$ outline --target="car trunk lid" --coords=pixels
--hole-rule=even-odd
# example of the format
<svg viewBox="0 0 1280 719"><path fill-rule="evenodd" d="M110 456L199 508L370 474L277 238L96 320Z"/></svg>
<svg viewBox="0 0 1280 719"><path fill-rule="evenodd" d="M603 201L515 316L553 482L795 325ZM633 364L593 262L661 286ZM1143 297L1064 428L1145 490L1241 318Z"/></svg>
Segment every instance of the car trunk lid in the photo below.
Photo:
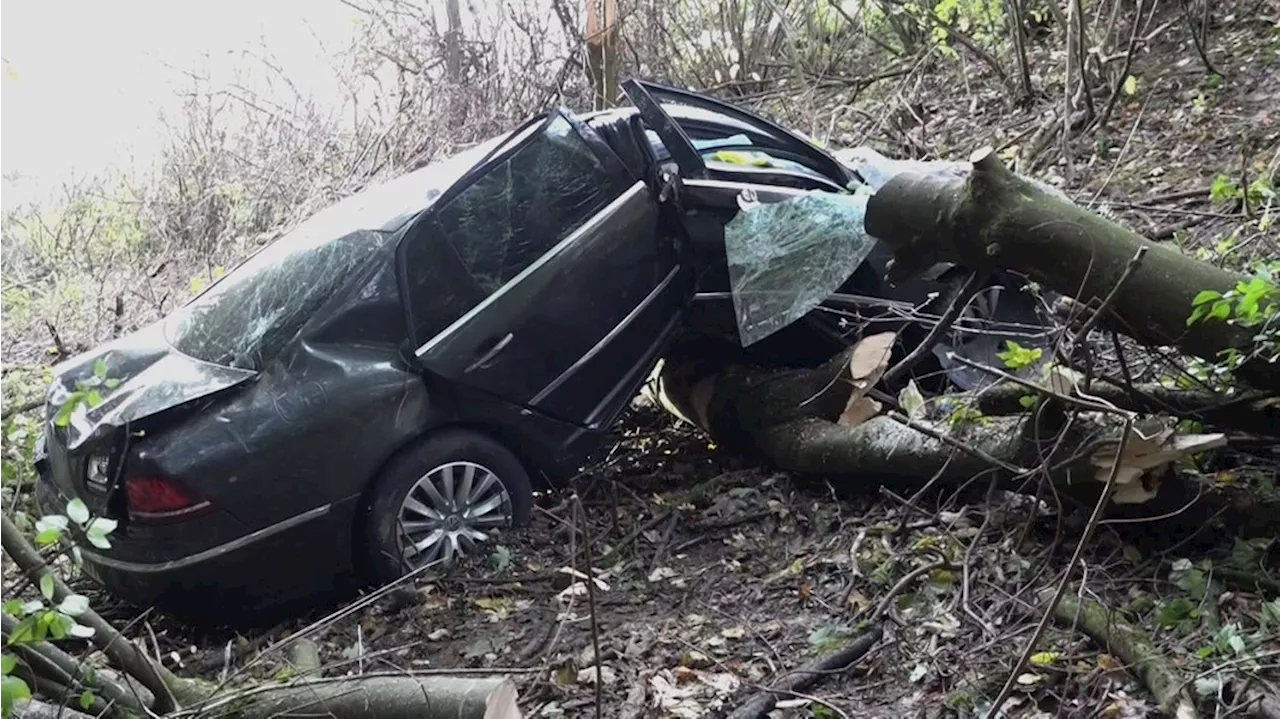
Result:
<svg viewBox="0 0 1280 719"><path fill-rule="evenodd" d="M118 504L112 486L128 443L131 424L241 384L258 374L254 371L211 364L180 353L167 344L158 323L56 366L46 401L44 435L36 457L37 469L64 500L80 497L94 514L119 517L123 509L123 501Z"/></svg>

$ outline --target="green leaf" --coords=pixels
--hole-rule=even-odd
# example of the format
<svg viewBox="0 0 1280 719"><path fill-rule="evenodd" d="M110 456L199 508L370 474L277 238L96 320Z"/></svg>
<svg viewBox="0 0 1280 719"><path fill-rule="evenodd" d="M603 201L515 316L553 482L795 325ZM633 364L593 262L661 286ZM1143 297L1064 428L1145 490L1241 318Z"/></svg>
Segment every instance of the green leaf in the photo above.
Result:
<svg viewBox="0 0 1280 719"><path fill-rule="evenodd" d="M86 393L86 402L90 408L94 408L100 405L103 401L102 395L97 390L93 390Z"/></svg>
<svg viewBox="0 0 1280 719"><path fill-rule="evenodd" d="M1221 298L1223 293L1213 290L1203 290L1196 294L1192 301L1192 306L1198 306Z"/></svg>
<svg viewBox="0 0 1280 719"><path fill-rule="evenodd" d="M102 549L111 549L111 542L103 535L96 533L86 533L86 538L95 548Z"/></svg>
<svg viewBox="0 0 1280 719"><path fill-rule="evenodd" d="M95 701L95 696L92 690L86 689L81 695L79 699L79 704L81 708L87 711L91 708Z"/></svg>
<svg viewBox="0 0 1280 719"><path fill-rule="evenodd" d="M1046 651L1034 654L1029 659L1031 665L1038 666L1043 666L1052 664L1059 659L1061 655L1057 652Z"/></svg>
<svg viewBox="0 0 1280 719"><path fill-rule="evenodd" d="M1126 95L1132 96L1136 94L1137 90L1137 79L1132 74L1126 77L1123 86L1123 90Z"/></svg>
<svg viewBox="0 0 1280 719"><path fill-rule="evenodd" d="M25 681L15 676L3 676L0 680L0 701L6 709L6 716L11 712L14 703L30 699L32 695L30 690Z"/></svg>
<svg viewBox="0 0 1280 719"><path fill-rule="evenodd" d="M96 517L90 523L86 530L89 533L97 533L104 536L109 534L117 528L118 524L117 520L105 517Z"/></svg>
<svg viewBox="0 0 1280 719"><path fill-rule="evenodd" d="M70 628L68 634L73 637L86 639L94 636L95 630L91 627L75 623Z"/></svg>
<svg viewBox="0 0 1280 719"><path fill-rule="evenodd" d="M9 654L0 655L0 675L7 675L11 673L16 666L17 661L15 656Z"/></svg>
<svg viewBox="0 0 1280 719"><path fill-rule="evenodd" d="M63 599L57 610L69 616L79 616L88 610L89 606L89 601L86 596L77 594L69 594Z"/></svg>
<svg viewBox="0 0 1280 719"><path fill-rule="evenodd" d="M64 530L70 525L67 516L54 514L56 515L46 515L38 519L35 524L37 532L44 531L51 528Z"/></svg>
<svg viewBox="0 0 1280 719"><path fill-rule="evenodd" d="M70 418L75 409L77 402L72 400L78 400L79 392L72 394L64 404L60 408L54 419L55 425L61 427L65 427L69 424Z"/></svg>
<svg viewBox="0 0 1280 719"><path fill-rule="evenodd" d="M20 621L10 634L8 642L9 646L27 644L36 641L36 627L38 623L35 616L27 616Z"/></svg>
<svg viewBox="0 0 1280 719"><path fill-rule="evenodd" d="M1219 174L1212 184L1210 194L1212 202L1219 203L1226 201L1234 200L1242 194L1240 187L1233 181L1225 175Z"/></svg>
<svg viewBox="0 0 1280 719"><path fill-rule="evenodd" d="M925 398L913 380L909 380L907 385L900 391L898 399L901 406L906 413L909 419L917 420L922 419L925 415Z"/></svg>
<svg viewBox="0 0 1280 719"><path fill-rule="evenodd" d="M80 525L82 525L88 521L90 517L90 513L83 500L77 497L69 501L66 508L67 516L73 521Z"/></svg>
<svg viewBox="0 0 1280 719"><path fill-rule="evenodd" d="M46 574L40 577L39 585L42 596L49 601L53 600L55 585L53 574Z"/></svg>
<svg viewBox="0 0 1280 719"><path fill-rule="evenodd" d="M1180 597L1162 602L1156 615L1155 620L1158 624L1166 628L1174 628L1185 622L1198 618L1198 611L1196 603L1185 597Z"/></svg>
<svg viewBox="0 0 1280 719"><path fill-rule="evenodd" d="M1019 398L1019 403L1023 408L1030 409L1034 407L1037 401L1037 397L1034 395L1024 395Z"/></svg>
<svg viewBox="0 0 1280 719"><path fill-rule="evenodd" d="M49 612L47 616L51 617L48 622L50 635L55 639L62 639L68 636L72 628L77 624L71 616L58 612Z"/></svg>
<svg viewBox="0 0 1280 719"><path fill-rule="evenodd" d="M11 599L3 602L2 609L3 613L13 616L18 616L21 612L23 604L21 600Z"/></svg>
<svg viewBox="0 0 1280 719"><path fill-rule="evenodd" d="M997 357L1001 359L1007 368L1015 370L1030 366L1040 359L1043 353L1040 348L1026 348L1011 340L1006 341L1007 350L997 353Z"/></svg>
<svg viewBox="0 0 1280 719"><path fill-rule="evenodd" d="M104 358L99 358L95 361L94 368L94 376L100 380L106 378L108 372L108 368Z"/></svg>
<svg viewBox="0 0 1280 719"><path fill-rule="evenodd" d="M55 528L49 528L38 533L35 537L35 543L40 547L47 546L56 542L61 538L62 530Z"/></svg>
<svg viewBox="0 0 1280 719"><path fill-rule="evenodd" d="M104 386L108 389L114 389L120 385L121 381L116 378L109 378L104 381Z"/></svg>

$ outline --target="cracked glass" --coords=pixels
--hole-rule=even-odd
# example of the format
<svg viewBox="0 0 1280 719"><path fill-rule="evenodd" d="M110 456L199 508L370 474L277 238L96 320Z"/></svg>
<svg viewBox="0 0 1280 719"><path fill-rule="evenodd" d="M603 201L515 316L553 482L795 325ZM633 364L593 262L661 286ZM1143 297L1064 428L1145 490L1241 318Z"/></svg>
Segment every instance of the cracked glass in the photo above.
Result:
<svg viewBox="0 0 1280 719"><path fill-rule="evenodd" d="M355 231L333 239L320 232L301 231L281 238L255 254L200 295L171 315L165 322L166 337L175 349L188 356L222 366L260 371L279 354L323 304L359 279L387 244L391 235L370 231Z"/></svg>
<svg viewBox="0 0 1280 719"><path fill-rule="evenodd" d="M743 209L725 227L725 242L730 284L741 344L748 347L803 317L843 284L874 248L874 241L863 229L869 192L846 195L817 192L773 203L756 203L749 197L740 198Z"/></svg>
<svg viewBox="0 0 1280 719"><path fill-rule="evenodd" d="M436 211L438 220L465 266L486 294L493 293L554 247L621 193L596 155L563 116L552 117L536 140L521 147Z"/></svg>

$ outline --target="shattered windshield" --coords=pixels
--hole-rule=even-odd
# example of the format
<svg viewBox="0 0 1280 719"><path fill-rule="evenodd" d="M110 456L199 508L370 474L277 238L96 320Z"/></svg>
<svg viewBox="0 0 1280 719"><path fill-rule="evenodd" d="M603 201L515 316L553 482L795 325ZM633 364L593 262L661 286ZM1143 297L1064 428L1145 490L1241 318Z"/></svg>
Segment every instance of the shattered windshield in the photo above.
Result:
<svg viewBox="0 0 1280 719"><path fill-rule="evenodd" d="M730 283L741 343L745 347L759 341L803 317L845 282L873 249L875 241L865 233L864 222L868 193L848 195L818 192L777 202L759 204L749 197L739 198L743 208L725 227L725 243Z"/></svg>
<svg viewBox="0 0 1280 719"><path fill-rule="evenodd" d="M284 236L246 261L198 297L172 314L165 322L166 338L175 349L189 356L223 366L259 371L289 343L324 302L358 279L364 269L380 255L379 250L387 245L393 235L372 231L355 231L334 239L323 234L303 232Z"/></svg>
<svg viewBox="0 0 1280 719"><path fill-rule="evenodd" d="M442 160L350 196L315 214L241 264L165 321L165 336L175 349L192 357L224 366L260 370L291 340L319 307L372 261L391 236L375 230L393 230L409 217L430 205L507 137L499 136Z"/></svg>

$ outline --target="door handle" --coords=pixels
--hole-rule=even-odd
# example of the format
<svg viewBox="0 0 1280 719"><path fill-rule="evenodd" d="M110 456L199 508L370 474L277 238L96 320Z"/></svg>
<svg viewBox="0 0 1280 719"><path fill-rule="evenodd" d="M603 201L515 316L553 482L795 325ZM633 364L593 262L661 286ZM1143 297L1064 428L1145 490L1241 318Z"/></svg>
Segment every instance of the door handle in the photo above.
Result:
<svg viewBox="0 0 1280 719"><path fill-rule="evenodd" d="M478 369L485 368L514 338L513 333L509 333L499 340L493 343L491 347L465 369L463 373L470 373Z"/></svg>

